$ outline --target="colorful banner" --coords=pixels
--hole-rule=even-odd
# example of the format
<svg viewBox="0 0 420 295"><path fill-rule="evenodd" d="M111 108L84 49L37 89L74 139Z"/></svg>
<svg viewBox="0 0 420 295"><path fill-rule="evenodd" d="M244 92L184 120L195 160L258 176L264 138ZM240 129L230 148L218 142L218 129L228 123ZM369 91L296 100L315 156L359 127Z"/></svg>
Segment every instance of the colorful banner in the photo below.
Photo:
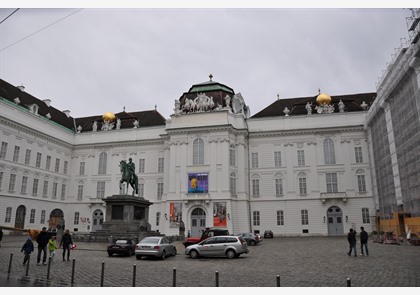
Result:
<svg viewBox="0 0 420 295"><path fill-rule="evenodd" d="M208 191L208 173L189 173L188 176L188 193L207 193Z"/></svg>
<svg viewBox="0 0 420 295"><path fill-rule="evenodd" d="M169 219L170 223L170 227L177 227L179 226L181 221L182 221L182 202L171 202L170 204Z"/></svg>
<svg viewBox="0 0 420 295"><path fill-rule="evenodd" d="M215 202L213 205L213 226L217 227L220 226L227 226L227 222L226 217L227 219L226 208L226 202Z"/></svg>

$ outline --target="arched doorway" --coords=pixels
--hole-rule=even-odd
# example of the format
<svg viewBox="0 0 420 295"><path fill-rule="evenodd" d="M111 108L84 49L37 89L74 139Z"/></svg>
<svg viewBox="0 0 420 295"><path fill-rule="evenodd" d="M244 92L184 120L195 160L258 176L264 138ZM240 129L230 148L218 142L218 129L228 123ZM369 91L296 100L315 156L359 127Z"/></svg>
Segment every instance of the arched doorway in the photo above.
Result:
<svg viewBox="0 0 420 295"><path fill-rule="evenodd" d="M22 205L20 205L17 209L16 211L15 226L14 225L15 228L24 229L24 226L26 214L26 207Z"/></svg>
<svg viewBox="0 0 420 295"><path fill-rule="evenodd" d="M64 215L62 210L58 209L54 209L50 214L48 224L49 222L49 229L63 230L65 228Z"/></svg>
<svg viewBox="0 0 420 295"><path fill-rule="evenodd" d="M339 207L335 206L331 206L327 211L328 231L328 235L331 236L339 236L344 234L343 221L343 215L342 211Z"/></svg>
<svg viewBox="0 0 420 295"><path fill-rule="evenodd" d="M192 211L191 216L191 237L201 237L202 231L205 230L206 226L206 215L205 211L201 208L196 208Z"/></svg>
<svg viewBox="0 0 420 295"><path fill-rule="evenodd" d="M92 231L95 231L100 230L103 222L104 217L103 214L104 213L100 210L98 209L94 211L92 217Z"/></svg>

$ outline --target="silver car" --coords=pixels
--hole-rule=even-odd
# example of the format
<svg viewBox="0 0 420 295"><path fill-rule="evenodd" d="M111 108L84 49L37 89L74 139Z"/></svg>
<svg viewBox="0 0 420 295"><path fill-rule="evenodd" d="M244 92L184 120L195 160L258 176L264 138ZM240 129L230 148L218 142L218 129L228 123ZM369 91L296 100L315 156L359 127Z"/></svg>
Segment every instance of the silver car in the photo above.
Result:
<svg viewBox="0 0 420 295"><path fill-rule="evenodd" d="M218 257L225 256L230 259L238 257L242 254L246 254L249 253L247 243L242 237L234 236L217 236L208 238L200 243L188 246L185 250L185 254L190 256L193 260L194 259L200 256L207 257Z"/></svg>
<svg viewBox="0 0 420 295"><path fill-rule="evenodd" d="M177 252L175 245L171 243L167 237L161 236L150 236L152 237L147 237L143 239L136 245L135 250L135 255L137 260L140 260L144 256L148 256L157 257L163 260L169 255L176 256Z"/></svg>

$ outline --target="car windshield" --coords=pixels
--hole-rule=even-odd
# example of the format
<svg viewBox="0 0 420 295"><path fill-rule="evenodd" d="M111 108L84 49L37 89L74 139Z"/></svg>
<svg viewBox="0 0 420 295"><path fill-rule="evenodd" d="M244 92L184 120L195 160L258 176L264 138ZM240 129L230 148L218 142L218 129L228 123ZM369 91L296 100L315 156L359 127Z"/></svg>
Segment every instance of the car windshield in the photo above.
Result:
<svg viewBox="0 0 420 295"><path fill-rule="evenodd" d="M129 241L125 240L118 240L114 243L119 244L125 244Z"/></svg>
<svg viewBox="0 0 420 295"><path fill-rule="evenodd" d="M160 238L154 238L149 237L145 238L139 243L144 244L158 244L160 240Z"/></svg>

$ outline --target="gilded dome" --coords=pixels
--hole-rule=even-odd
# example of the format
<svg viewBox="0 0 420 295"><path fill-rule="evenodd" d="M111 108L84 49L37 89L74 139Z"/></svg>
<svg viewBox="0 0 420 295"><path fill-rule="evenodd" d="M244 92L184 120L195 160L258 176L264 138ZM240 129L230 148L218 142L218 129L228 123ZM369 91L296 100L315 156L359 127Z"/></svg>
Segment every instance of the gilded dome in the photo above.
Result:
<svg viewBox="0 0 420 295"><path fill-rule="evenodd" d="M110 122L114 121L116 117L115 116L114 114L110 112L105 112L107 113L104 113L102 117L104 121L106 121Z"/></svg>
<svg viewBox="0 0 420 295"><path fill-rule="evenodd" d="M331 98L328 94L322 93L318 95L316 99L316 103L319 105L323 105L321 104L326 103L328 106L331 102Z"/></svg>

